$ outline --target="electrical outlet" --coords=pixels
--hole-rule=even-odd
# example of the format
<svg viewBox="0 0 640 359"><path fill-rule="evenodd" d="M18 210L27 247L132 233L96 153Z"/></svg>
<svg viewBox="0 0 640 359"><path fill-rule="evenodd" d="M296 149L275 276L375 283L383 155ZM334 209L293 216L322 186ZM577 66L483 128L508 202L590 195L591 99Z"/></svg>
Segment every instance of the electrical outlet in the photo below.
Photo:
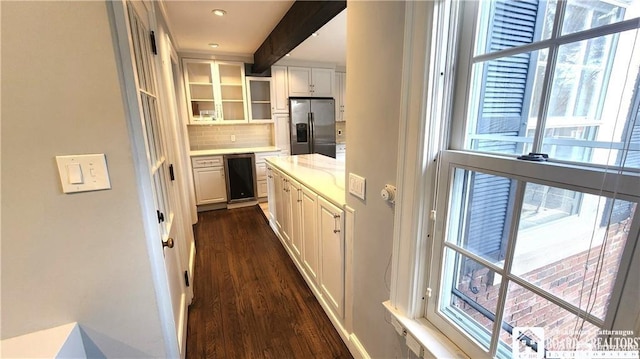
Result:
<svg viewBox="0 0 640 359"><path fill-rule="evenodd" d="M403 336L404 334L404 329L399 322L395 317L392 317L391 319L391 323L396 331L398 335Z"/></svg>
<svg viewBox="0 0 640 359"><path fill-rule="evenodd" d="M231 142L235 142L236 140L236 136L235 135L231 135Z"/></svg>
<svg viewBox="0 0 640 359"><path fill-rule="evenodd" d="M419 342L411 334L407 334L405 338L405 341L407 346L414 354L420 358L424 357L423 356L423 349Z"/></svg>

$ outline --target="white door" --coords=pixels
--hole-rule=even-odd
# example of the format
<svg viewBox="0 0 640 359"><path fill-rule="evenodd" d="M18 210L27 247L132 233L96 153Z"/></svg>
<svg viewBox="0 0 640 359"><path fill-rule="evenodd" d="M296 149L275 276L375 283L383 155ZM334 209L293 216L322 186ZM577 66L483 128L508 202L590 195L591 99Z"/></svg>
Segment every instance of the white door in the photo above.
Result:
<svg viewBox="0 0 640 359"><path fill-rule="evenodd" d="M178 103L174 100L179 98L176 91L176 84L182 84L179 80L180 72L178 55L171 43L168 33L163 33L159 44L161 60L158 65L162 70L162 77L164 81L164 97L165 112L164 121L166 129L168 149L167 154L169 162L170 178L170 191L173 195L173 201L178 223L180 240L176 243L179 247L181 256L180 260L187 289L187 303L191 304L193 296L193 286L187 284L193 283L193 273L195 257L195 245L190 208L191 204L190 199L193 181L189 155L187 150L188 146L188 135L179 114Z"/></svg>
<svg viewBox="0 0 640 359"><path fill-rule="evenodd" d="M173 323L163 323L173 325L175 337L180 357L184 357L185 353L186 323L187 309L185 284L183 274L184 267L181 261L180 247L174 244L183 238L179 238L180 217L173 209L173 199L179 195L171 192L175 190L169 185L169 163L166 150L169 146L167 137L163 127L158 92L158 83L154 65L150 32L152 20L150 10L146 8L146 3L138 2L128 2L129 38L135 62L135 73L138 103L142 125L148 162L147 163L158 221L158 232L161 240L156 243L163 248L166 275L173 316Z"/></svg>

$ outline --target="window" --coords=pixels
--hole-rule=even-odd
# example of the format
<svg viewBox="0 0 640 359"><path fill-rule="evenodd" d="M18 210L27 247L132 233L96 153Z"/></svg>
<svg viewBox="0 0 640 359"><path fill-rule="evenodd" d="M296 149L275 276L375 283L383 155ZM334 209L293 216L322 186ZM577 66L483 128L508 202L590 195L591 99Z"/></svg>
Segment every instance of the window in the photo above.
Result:
<svg viewBox="0 0 640 359"><path fill-rule="evenodd" d="M593 343L603 329L619 328L621 316L639 317L638 309L620 306L624 282L638 281L638 273L629 270L637 246L640 223L640 106L640 0L584 1L498 0L460 3L460 44L449 143L439 156L440 168L437 177L436 221L428 286L438 292L427 304L426 317L469 353L500 358L512 357L511 336L515 327L544 327L546 337L576 343ZM521 156L533 152L548 155L548 161L538 162ZM533 340L529 345L531 351L539 351Z"/></svg>

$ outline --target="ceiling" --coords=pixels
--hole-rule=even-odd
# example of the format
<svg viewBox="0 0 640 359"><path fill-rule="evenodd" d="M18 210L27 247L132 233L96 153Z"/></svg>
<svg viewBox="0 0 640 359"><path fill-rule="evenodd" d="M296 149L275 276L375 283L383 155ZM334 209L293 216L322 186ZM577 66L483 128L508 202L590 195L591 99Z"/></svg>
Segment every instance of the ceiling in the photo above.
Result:
<svg viewBox="0 0 640 359"><path fill-rule="evenodd" d="M204 1L164 0L163 4L167 14L169 26L178 52L192 52L219 55L251 57L295 1L290 0L266 1ZM343 67L346 63L346 10L334 18L318 31L318 36L309 38L292 51L287 61L295 60L334 63ZM224 9L227 15L220 17L211 12L215 9ZM216 43L220 46L214 49L209 46L210 43Z"/></svg>

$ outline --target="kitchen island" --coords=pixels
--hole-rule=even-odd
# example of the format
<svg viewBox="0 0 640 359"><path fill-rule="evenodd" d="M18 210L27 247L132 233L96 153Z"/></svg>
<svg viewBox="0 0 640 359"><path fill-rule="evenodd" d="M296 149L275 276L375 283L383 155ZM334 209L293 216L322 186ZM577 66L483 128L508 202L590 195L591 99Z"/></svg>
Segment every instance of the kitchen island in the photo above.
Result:
<svg viewBox="0 0 640 359"><path fill-rule="evenodd" d="M344 162L318 154L298 155L266 158L267 169L268 215L270 225L343 339L347 343L349 339L351 298L350 289L351 268L347 259L351 254L353 235L353 210L346 206Z"/></svg>
<svg viewBox="0 0 640 359"><path fill-rule="evenodd" d="M266 158L266 162L270 164L305 186L326 198L337 206L342 207L346 206L345 189L345 163L323 155L317 154L308 154L304 155L300 155L277 157L270 157Z"/></svg>

